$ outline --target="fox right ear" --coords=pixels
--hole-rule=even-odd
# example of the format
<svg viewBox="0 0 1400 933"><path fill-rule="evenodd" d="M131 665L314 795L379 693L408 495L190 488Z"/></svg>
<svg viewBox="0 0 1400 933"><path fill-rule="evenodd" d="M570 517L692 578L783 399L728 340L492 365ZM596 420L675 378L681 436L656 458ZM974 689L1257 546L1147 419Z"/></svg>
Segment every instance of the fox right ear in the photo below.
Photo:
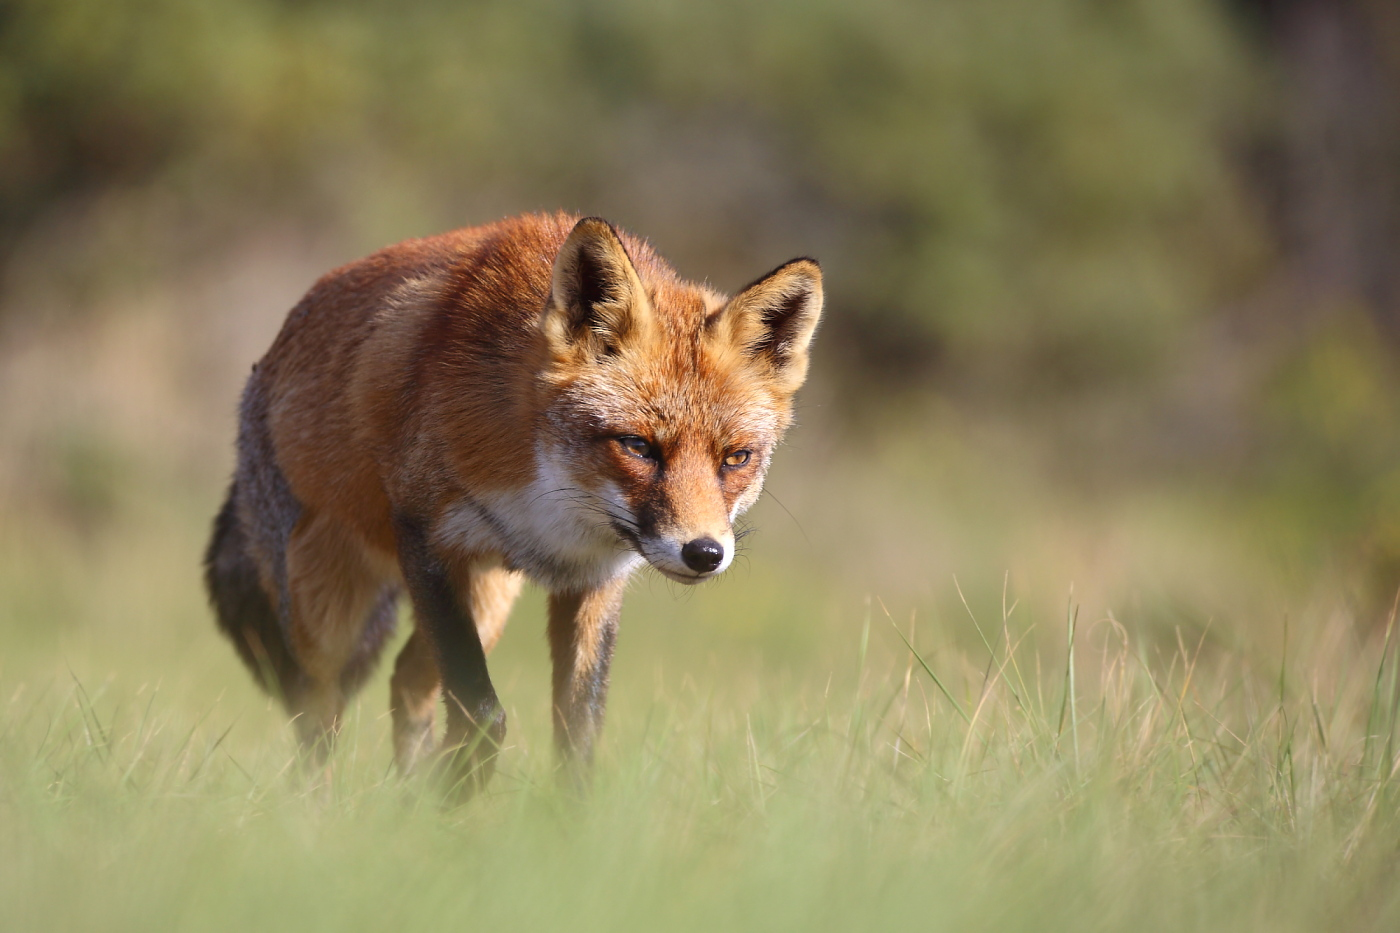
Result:
<svg viewBox="0 0 1400 933"><path fill-rule="evenodd" d="M637 339L650 323L651 311L643 286L624 247L612 226L601 218L589 217L579 221L563 244L553 266L551 292L543 322L546 339L557 355L570 355L581 349L594 358L615 355L626 344Z"/></svg>

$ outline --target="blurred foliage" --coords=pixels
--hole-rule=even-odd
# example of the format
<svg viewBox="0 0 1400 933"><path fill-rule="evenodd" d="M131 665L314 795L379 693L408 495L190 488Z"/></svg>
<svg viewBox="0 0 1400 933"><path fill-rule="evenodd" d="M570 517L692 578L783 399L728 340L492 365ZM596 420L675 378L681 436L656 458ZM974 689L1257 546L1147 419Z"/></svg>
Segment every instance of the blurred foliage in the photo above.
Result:
<svg viewBox="0 0 1400 933"><path fill-rule="evenodd" d="M214 461L190 424L222 418L236 389L212 360L240 369L266 341L223 278L180 292L214 258L293 226L318 241L313 261L270 290L283 308L317 272L388 242L526 210L564 208L603 215L651 238L685 273L730 289L800 252L824 261L830 306L808 399L828 454L802 463L805 486L852 489L842 538L903 555L884 564L923 568L931 548L927 529L946 512L958 514L934 550L965 554L988 513L1010 530L1047 502L1065 516L1123 508L1122 488L1175 482L1174 512L1198 519L1208 506L1309 573L1335 559L1362 568L1372 599L1386 603L1400 573L1400 379L1369 291L1328 270L1362 264L1345 250L1378 242L1356 206L1397 185L1365 174L1388 150L1364 107L1335 99L1362 78L1393 74L1325 47L1327 24L1365 35L1397 36L1382 0L1272 3L1267 0L817 0L414 2L295 0L8 0L0 10L0 389L34 396L0 413L0 460L33 432L35 486L77 528L102 523L134 476L158 459ZM103 353L72 355L63 340L100 342L83 328L114 307L153 319L150 352L183 357L77 371ZM60 391L4 356L23 323L58 318L74 328L25 369L68 365ZM999 580L1005 553L988 549L982 561ZM100 339L136 353L115 330Z"/></svg>
<svg viewBox="0 0 1400 933"><path fill-rule="evenodd" d="M235 225L291 209L359 226L363 241L487 219L473 205L607 208L617 178L652 178L637 220L681 227L695 213L722 273L753 276L750 257L775 229L800 231L828 259L835 329L863 373L895 381L913 379L934 364L955 383L1039 390L1135 379L1167 358L1185 323L1236 291L1259 256L1261 238L1227 165L1227 141L1249 118L1254 67L1221 8L1207 0L988 0L984 2L684 2L335 3L252 0L13 0L0 15L0 239L10 246L102 198L124 232L146 226L128 215L158 209L215 232L211 242L156 222L172 252L208 247ZM760 162L759 200L731 195ZM708 166L670 179L667 166L690 159ZM49 234L48 250L71 254L73 236ZM130 248L130 234L116 234L113 249ZM141 195L114 209L120 191ZM704 202L726 203L718 217Z"/></svg>

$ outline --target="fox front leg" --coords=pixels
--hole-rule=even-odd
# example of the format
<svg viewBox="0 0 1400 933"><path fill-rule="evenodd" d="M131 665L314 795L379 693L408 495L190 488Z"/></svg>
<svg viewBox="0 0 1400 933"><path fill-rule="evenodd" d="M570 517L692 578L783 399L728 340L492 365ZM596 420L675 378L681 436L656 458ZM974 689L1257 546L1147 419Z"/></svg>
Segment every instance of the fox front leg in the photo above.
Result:
<svg viewBox="0 0 1400 933"><path fill-rule="evenodd" d="M425 636L440 672L447 713L446 729L442 749L448 776L460 793L468 795L484 787L493 772L506 729L506 717L489 677L483 643L467 606L471 601L460 599L449 565L431 545L424 523L400 516L395 522L400 566L416 617L418 632Z"/></svg>
<svg viewBox="0 0 1400 933"><path fill-rule="evenodd" d="M553 712L555 743L560 762L567 776L580 785L586 781L593 756L594 744L602 724L608 689L610 667L615 643L619 612L626 579L624 574L596 589L582 592L554 592L549 599L548 633L553 665Z"/></svg>

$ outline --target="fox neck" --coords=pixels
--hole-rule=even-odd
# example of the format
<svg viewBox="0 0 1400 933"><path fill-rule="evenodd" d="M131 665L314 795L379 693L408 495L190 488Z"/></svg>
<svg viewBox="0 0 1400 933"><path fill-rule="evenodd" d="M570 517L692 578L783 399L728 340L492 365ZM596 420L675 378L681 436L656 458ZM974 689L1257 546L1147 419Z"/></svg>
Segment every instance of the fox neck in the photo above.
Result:
<svg viewBox="0 0 1400 933"><path fill-rule="evenodd" d="M644 561L615 530L610 515L616 515L620 506L615 490L588 491L571 479L559 452L541 443L536 446L534 477L526 486L463 496L449 512L438 534L444 544L467 553L498 556L509 566L524 572L536 582L555 591L587 591L632 571Z"/></svg>

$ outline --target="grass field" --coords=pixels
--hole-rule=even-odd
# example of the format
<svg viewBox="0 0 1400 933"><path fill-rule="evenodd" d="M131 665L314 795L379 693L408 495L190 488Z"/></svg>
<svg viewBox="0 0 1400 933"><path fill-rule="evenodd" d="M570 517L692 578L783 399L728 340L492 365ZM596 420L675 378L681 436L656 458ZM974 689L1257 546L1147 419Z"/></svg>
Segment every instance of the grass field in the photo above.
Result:
<svg viewBox="0 0 1400 933"><path fill-rule="evenodd" d="M979 584L965 606L954 580L934 581L928 622L902 608L887 615L879 596L846 598L820 574L802 575L780 556L803 548L770 508L759 517L780 527L729 581L692 591L644 578L629 596L595 789L582 803L555 789L540 595L528 594L492 663L511 721L510 743L488 794L459 809L444 809L429 789L392 774L383 671L356 703L327 787L314 787L297 764L289 731L216 635L202 602L195 565L211 486L112 506L117 515L94 534L8 515L0 540L0 930L344 930L450 926L511 929L1390 930L1400 925L1396 643L1384 618L1367 625L1305 605L1285 636L1279 618L1236 617L1198 625L1167 625L1145 605L1131 619L1088 608L1103 596L1092 588L1007 595Z"/></svg>
<svg viewBox="0 0 1400 933"><path fill-rule="evenodd" d="M716 583L688 590L643 573L627 596L595 788L581 803L555 789L541 595L528 590L490 664L511 721L508 744L489 792L463 808L444 810L429 789L392 774L384 669L355 702L327 787L315 788L298 765L290 731L216 632L199 585L198 559L231 455L230 400L245 369L210 322L205 356L178 315L113 317L111 329L11 345L0 392L0 930L374 930L447 925L517 929L1390 930L1400 927L1396 645L1387 610L1361 603L1328 541L1255 498L1143 479L1076 492L1048 481L1025 432L914 411L864 433L824 428L821 383L804 396L803 424L780 454L742 559ZM251 360L266 334L241 348Z"/></svg>

